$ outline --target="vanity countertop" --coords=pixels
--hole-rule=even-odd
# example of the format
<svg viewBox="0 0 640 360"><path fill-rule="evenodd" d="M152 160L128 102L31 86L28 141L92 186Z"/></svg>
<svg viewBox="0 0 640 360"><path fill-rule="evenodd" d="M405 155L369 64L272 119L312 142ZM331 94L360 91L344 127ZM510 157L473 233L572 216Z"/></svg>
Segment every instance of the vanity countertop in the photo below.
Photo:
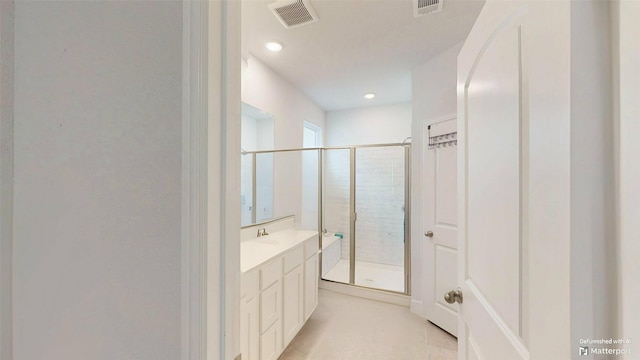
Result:
<svg viewBox="0 0 640 360"><path fill-rule="evenodd" d="M289 229L272 233L268 235L259 237L241 242L241 272L245 273L267 262L273 258L318 235L318 231L308 230L297 230Z"/></svg>

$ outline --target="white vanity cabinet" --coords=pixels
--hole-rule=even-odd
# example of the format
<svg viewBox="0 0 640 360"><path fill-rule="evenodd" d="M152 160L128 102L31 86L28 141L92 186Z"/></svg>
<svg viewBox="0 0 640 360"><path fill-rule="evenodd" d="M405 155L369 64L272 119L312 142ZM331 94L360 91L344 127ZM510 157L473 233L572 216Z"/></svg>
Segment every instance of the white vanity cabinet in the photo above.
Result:
<svg viewBox="0 0 640 360"><path fill-rule="evenodd" d="M295 243L264 263L242 274L241 283L241 348L243 360L276 360L302 327L317 305L319 264L318 259L318 240L317 235Z"/></svg>

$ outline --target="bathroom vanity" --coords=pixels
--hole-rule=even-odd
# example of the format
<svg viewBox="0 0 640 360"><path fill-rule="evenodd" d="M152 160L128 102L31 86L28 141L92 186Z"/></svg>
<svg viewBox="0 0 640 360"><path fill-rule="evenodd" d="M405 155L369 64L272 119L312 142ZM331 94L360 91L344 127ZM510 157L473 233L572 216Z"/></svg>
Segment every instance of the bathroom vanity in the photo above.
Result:
<svg viewBox="0 0 640 360"><path fill-rule="evenodd" d="M243 228L241 248L241 304L240 311L241 351L243 360L276 360L306 322L317 305L318 294L319 260L318 231L295 230L293 218L289 217L269 225L260 225ZM262 236L256 237L259 231Z"/></svg>

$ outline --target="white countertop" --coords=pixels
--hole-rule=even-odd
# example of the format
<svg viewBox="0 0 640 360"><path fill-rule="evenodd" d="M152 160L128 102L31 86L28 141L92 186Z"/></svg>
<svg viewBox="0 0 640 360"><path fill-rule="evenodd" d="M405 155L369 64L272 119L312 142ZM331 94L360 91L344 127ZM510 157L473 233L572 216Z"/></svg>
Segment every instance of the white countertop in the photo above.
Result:
<svg viewBox="0 0 640 360"><path fill-rule="evenodd" d="M241 242L241 272L245 273L267 262L275 257L314 237L318 237L318 232L311 230L296 230L290 229L272 233L268 235Z"/></svg>

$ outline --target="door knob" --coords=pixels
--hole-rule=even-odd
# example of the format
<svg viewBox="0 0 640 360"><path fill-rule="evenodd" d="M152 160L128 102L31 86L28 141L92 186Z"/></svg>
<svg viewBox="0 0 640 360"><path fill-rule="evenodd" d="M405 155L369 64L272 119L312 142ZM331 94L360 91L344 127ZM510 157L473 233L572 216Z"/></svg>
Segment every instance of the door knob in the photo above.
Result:
<svg viewBox="0 0 640 360"><path fill-rule="evenodd" d="M425 236L428 237L433 237L434 235L434 234L431 230L427 230L429 231L425 232Z"/></svg>
<svg viewBox="0 0 640 360"><path fill-rule="evenodd" d="M463 298L462 293L460 289L456 289L458 290L452 290L445 294L444 298L446 302L452 304L456 302L460 304L464 303L463 302Z"/></svg>

